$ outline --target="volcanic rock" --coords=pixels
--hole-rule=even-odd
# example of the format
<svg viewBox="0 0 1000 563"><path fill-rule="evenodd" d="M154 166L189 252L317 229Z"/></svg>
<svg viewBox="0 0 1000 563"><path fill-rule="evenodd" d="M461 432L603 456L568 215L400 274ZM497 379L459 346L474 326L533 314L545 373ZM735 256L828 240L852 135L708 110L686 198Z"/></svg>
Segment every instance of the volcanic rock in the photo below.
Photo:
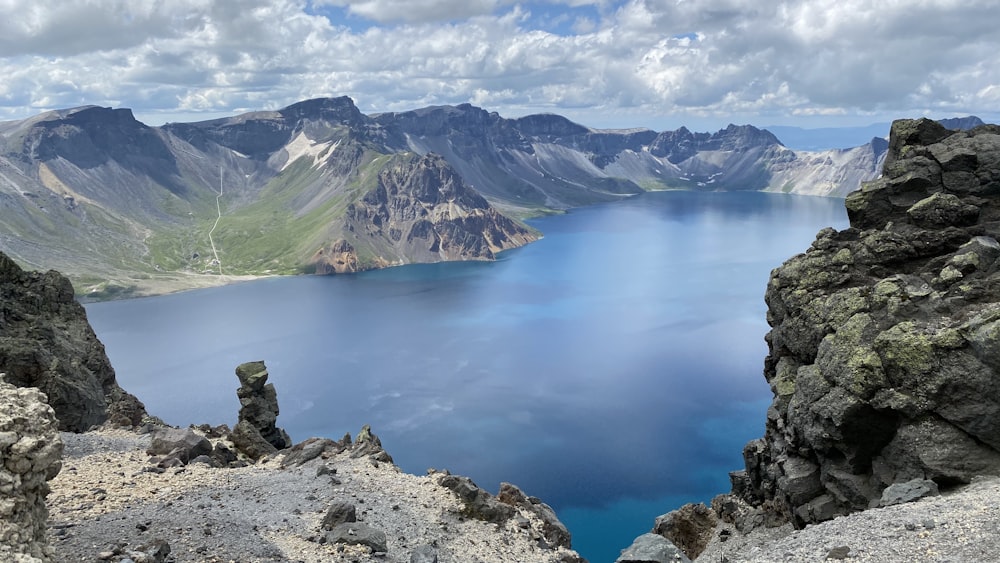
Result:
<svg viewBox="0 0 1000 563"><path fill-rule="evenodd" d="M623 551L615 563L690 563L690 560L680 550L664 537L653 533L647 533L636 538L631 546Z"/></svg>
<svg viewBox="0 0 1000 563"><path fill-rule="evenodd" d="M364 523L358 522L341 523L325 534L326 541L330 543L341 543L349 545L362 545L371 548L373 552L387 552L387 542L385 533Z"/></svg>
<svg viewBox="0 0 1000 563"><path fill-rule="evenodd" d="M118 425L137 426L146 415L143 403L120 387L104 349L88 322L85 309L75 300L72 285L66 277L52 270L44 273L24 271L11 259L0 251L0 372L5 372L9 383L21 387L35 387L45 393L58 418L60 431L82 432L108 421Z"/></svg>
<svg viewBox="0 0 1000 563"><path fill-rule="evenodd" d="M965 132L952 132L930 120L901 120L893 123L883 176L846 197L851 227L841 232L824 228L808 251L791 259L772 273L767 289L770 352L765 362L765 376L774 393L763 439L749 443L744 451L748 482L740 494L753 505L768 506L799 526L878 505L887 486L916 479L928 479L943 487L969 482L977 474L1000 474L1000 199L1000 127L987 125Z"/></svg>
<svg viewBox="0 0 1000 563"><path fill-rule="evenodd" d="M351 457L358 458L366 456L376 462L380 462L393 463L392 457L384 449L378 436L371 431L370 425L365 424L352 444L349 434L341 440L342 447L350 446L351 452Z"/></svg>
<svg viewBox="0 0 1000 563"><path fill-rule="evenodd" d="M321 530L333 530L336 526L346 523L352 523L357 521L356 510L355 504L339 501L331 504L323 518L321 525Z"/></svg>
<svg viewBox="0 0 1000 563"><path fill-rule="evenodd" d="M293 444L285 431L276 426L276 420L279 413L276 391L273 384L267 383L268 373L263 360L240 364L235 370L241 384L237 391L241 406L239 413L239 420L230 437L237 448L253 459L258 459L263 456L274 453Z"/></svg>
<svg viewBox="0 0 1000 563"><path fill-rule="evenodd" d="M178 459L183 465L200 456L208 456L214 450L208 439L190 429L163 428L153 432L151 444L147 451L150 456L164 456Z"/></svg>
<svg viewBox="0 0 1000 563"><path fill-rule="evenodd" d="M683 551L685 555L691 559L698 557L708 544L711 539L718 520L714 511L703 504L689 503L656 519L652 533L659 534Z"/></svg>
<svg viewBox="0 0 1000 563"><path fill-rule="evenodd" d="M0 372L0 561L48 561L53 553L47 543L46 532L48 512L45 501L49 491L48 482L60 472L63 445L56 427L57 423L53 409L47 404L45 395L36 389L17 387L6 382Z"/></svg>
<svg viewBox="0 0 1000 563"><path fill-rule="evenodd" d="M939 494L939 490L937 484L933 481L922 479L916 479L903 483L895 483L886 488L883 492L879 506L883 507L915 501L926 496L933 496Z"/></svg>
<svg viewBox="0 0 1000 563"><path fill-rule="evenodd" d="M517 486L502 481L496 500L502 503L515 507L519 507L535 514L542 523L542 531L545 539L550 546L571 549L571 534L564 524L559 520L551 507L536 497L527 497Z"/></svg>
<svg viewBox="0 0 1000 563"><path fill-rule="evenodd" d="M469 517L489 522L498 523L506 522L517 513L512 506L501 502L477 485L469 478L464 476L445 474L438 478L438 484L455 492L464 505L463 514Z"/></svg>

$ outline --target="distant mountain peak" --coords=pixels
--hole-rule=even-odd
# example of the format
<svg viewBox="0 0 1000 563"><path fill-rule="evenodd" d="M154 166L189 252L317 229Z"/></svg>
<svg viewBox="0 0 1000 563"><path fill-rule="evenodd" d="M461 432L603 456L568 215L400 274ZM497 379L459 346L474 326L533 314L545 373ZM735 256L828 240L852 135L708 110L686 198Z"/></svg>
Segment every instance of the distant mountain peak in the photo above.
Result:
<svg viewBox="0 0 1000 563"><path fill-rule="evenodd" d="M299 102L288 106L277 112L287 119L297 120L314 118L323 119L333 119L349 123L357 123L363 121L365 117L356 106L351 98L347 96L331 98L316 98Z"/></svg>

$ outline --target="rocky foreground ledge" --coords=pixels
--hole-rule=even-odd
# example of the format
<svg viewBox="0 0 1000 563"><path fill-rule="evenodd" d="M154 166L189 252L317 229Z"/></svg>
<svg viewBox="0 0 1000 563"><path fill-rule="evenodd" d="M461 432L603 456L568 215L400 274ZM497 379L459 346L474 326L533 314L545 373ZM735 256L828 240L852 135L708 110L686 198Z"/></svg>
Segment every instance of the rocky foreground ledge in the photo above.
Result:
<svg viewBox="0 0 1000 563"><path fill-rule="evenodd" d="M362 433L352 442L314 439L255 463L218 468L207 459L172 466L148 454L157 434L140 434L130 430L108 429L80 434L62 433L65 450L62 471L51 482L49 530L54 561L247 562L282 561L321 562L580 562L578 555L557 542L569 540L559 521L545 517L544 508L509 485L498 498L486 493L464 478L437 471L421 477L402 472L386 459L387 455ZM177 431L209 436L213 433L189 429ZM218 438L204 438L217 444Z"/></svg>
<svg viewBox="0 0 1000 563"><path fill-rule="evenodd" d="M294 445L274 423L278 413L276 393L263 362L249 362L237 368L241 409L237 426L171 428L152 418L138 428L107 424L83 433L58 432L56 414L38 389L16 387L0 379L0 561L22 563L53 561L109 561L117 563L241 562L286 561L311 562L509 562L578 563L584 561L571 548L570 535L549 506L505 482L495 497L467 478L431 469L425 477L402 473L366 424L353 440L349 433L339 440L312 438Z"/></svg>

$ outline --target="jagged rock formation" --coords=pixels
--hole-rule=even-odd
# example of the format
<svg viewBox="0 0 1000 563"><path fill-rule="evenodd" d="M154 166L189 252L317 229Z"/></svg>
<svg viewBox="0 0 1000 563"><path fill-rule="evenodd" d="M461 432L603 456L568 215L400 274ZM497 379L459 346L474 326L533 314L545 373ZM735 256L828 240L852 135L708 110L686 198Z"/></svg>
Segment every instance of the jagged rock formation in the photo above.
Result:
<svg viewBox="0 0 1000 563"><path fill-rule="evenodd" d="M983 126L967 132L953 132L930 120L894 122L882 177L846 198L851 228L841 231L821 230L811 248L773 271L767 290L770 352L765 362L765 376L774 393L764 436L745 447L746 476L735 475L736 491L753 504L765 506L800 525L878 505L885 487L915 479L930 479L942 487L968 482L978 474L1000 474L1000 200L1000 126Z"/></svg>
<svg viewBox="0 0 1000 563"><path fill-rule="evenodd" d="M528 497L517 487L509 483L501 483L500 490L495 497L477 485L468 477L450 474L446 472L437 477L437 484L453 491L463 503L462 515L502 526L511 519L518 518L520 510L537 517L541 524L540 534L536 537L539 547L554 550L561 548L567 550L559 560L563 563L578 563L583 561L576 553L571 551L571 534L549 506L536 497ZM519 525L526 526L528 523L522 521Z"/></svg>
<svg viewBox="0 0 1000 563"><path fill-rule="evenodd" d="M347 207L342 238L317 253L315 260L317 273L340 273L410 262L433 262L447 260L494 259L497 252L525 244L536 239L536 235L524 227L499 213L479 194L470 188L444 159L437 155L411 156L399 157L379 173L376 187Z"/></svg>
<svg viewBox="0 0 1000 563"><path fill-rule="evenodd" d="M690 503L657 518L651 533L657 534L668 540L688 557L693 560L701 554L710 541L718 523L718 518L713 510L701 503Z"/></svg>
<svg viewBox="0 0 1000 563"><path fill-rule="evenodd" d="M263 360L240 364L235 370L241 384L237 391L241 406L237 423L233 430L230 438L237 448L249 457L255 460L291 446L291 439L285 431L276 426L276 420L279 413L276 391L274 385L266 382L269 375Z"/></svg>
<svg viewBox="0 0 1000 563"><path fill-rule="evenodd" d="M60 472L63 445L57 430L57 422L53 409L47 404L45 395L36 389L17 387L4 381L4 374L0 373L0 560L21 563L49 561L53 553L48 544L46 535L48 511L45 502L49 489L47 482Z"/></svg>
<svg viewBox="0 0 1000 563"><path fill-rule="evenodd" d="M81 432L107 421L120 425L137 426L146 414L143 403L119 387L103 346L88 323L85 310L74 298L73 288L68 279L57 272L25 272L6 255L0 252L0 372L6 372L8 381L16 386L38 388L47 395L49 403L55 411L61 430Z"/></svg>

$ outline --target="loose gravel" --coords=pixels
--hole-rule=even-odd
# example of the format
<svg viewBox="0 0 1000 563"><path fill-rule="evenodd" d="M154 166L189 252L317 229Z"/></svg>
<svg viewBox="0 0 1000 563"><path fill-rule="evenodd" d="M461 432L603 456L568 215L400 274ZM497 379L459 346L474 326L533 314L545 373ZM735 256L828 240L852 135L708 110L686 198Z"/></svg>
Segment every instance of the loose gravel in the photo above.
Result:
<svg viewBox="0 0 1000 563"><path fill-rule="evenodd" d="M915 502L864 511L794 531L790 526L756 531L744 536L728 528L733 536L723 543L717 534L706 550L696 559L696 563L733 562L780 562L799 563L838 560L857 562L875 562L980 563L1000 561L1000 480L995 477L980 477L967 486L937 496L924 498Z"/></svg>
<svg viewBox="0 0 1000 563"><path fill-rule="evenodd" d="M541 521L528 512L502 526L464 518L459 513L461 507L454 493L438 485L433 477L406 474L390 463L374 463L368 458L351 459L347 453L311 461L299 467L281 468L281 455L245 468L218 469L197 463L159 473L149 472L149 437L122 430L104 430L82 434L63 434L65 449L62 471L50 484L52 491L48 497L50 537L58 561L123 561L121 554L157 539L167 540L171 550L168 562L247 562L280 561L320 562L409 561L411 553L420 546L432 545L441 562L552 562L568 552L539 549L537 538L541 537ZM335 500L355 504L359 520L386 533L388 552L373 554L369 548L323 543L320 523L327 507ZM324 466L336 473L319 474Z"/></svg>

